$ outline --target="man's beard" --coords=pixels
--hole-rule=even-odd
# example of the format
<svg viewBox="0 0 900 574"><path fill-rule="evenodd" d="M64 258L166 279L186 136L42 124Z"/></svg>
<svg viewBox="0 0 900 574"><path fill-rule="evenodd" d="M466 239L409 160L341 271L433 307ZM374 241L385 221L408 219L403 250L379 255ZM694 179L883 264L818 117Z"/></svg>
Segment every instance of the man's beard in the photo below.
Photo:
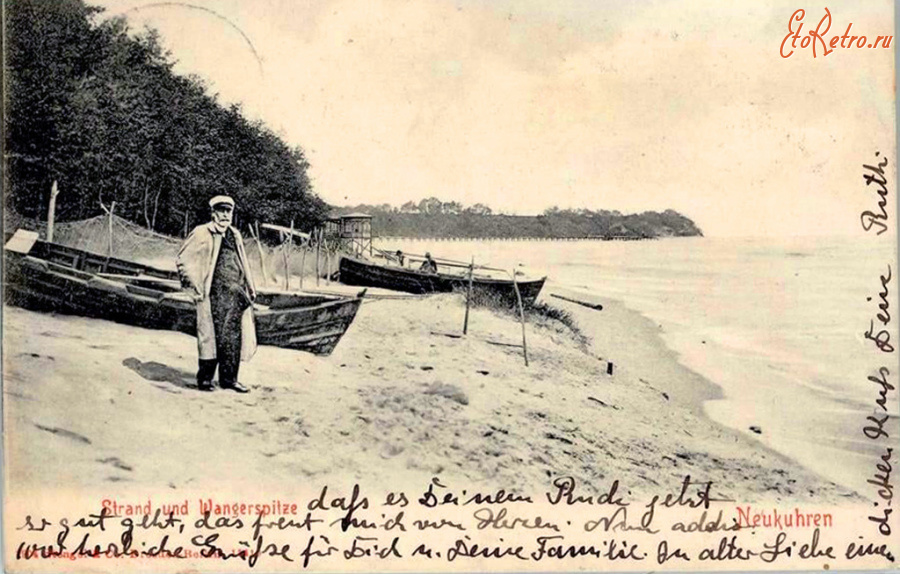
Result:
<svg viewBox="0 0 900 574"><path fill-rule="evenodd" d="M231 223L230 219L224 219L220 221L216 218L213 218L212 222L216 228L219 232L224 233Z"/></svg>

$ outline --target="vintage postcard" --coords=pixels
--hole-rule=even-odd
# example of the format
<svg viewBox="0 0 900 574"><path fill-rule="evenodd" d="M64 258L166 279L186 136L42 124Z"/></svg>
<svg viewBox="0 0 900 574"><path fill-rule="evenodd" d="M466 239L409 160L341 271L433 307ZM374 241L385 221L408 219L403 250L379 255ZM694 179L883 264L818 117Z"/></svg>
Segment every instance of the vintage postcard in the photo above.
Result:
<svg viewBox="0 0 900 574"><path fill-rule="evenodd" d="M7 572L465 572L894 570L900 557L900 516L895 499L900 448L895 17L893 2L518 0L190 0L11 0L3 3L3 551Z"/></svg>

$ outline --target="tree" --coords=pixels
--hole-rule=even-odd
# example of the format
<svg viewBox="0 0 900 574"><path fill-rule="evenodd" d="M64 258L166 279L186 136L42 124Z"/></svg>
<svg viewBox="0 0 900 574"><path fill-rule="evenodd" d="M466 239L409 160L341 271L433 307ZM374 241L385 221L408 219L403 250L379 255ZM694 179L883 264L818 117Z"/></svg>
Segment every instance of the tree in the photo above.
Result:
<svg viewBox="0 0 900 574"><path fill-rule="evenodd" d="M431 197L421 200L418 206L419 212L427 214L441 214L443 204L439 198Z"/></svg>
<svg viewBox="0 0 900 574"><path fill-rule="evenodd" d="M543 212L543 216L552 216L557 215L561 212L558 206L547 207Z"/></svg>
<svg viewBox="0 0 900 574"><path fill-rule="evenodd" d="M244 221L258 219L286 224L294 219L299 228L310 229L329 209L314 193L307 174L309 164L301 147L291 148L262 123L246 121L239 106L222 107L198 77L175 75L171 57L161 46L157 32L149 29L132 35L125 20L117 17L98 24L94 21L99 9L87 7L81 0L9 0L7 8L7 78L10 86L7 125L8 173L7 206L29 217L43 217L51 181L58 180L66 199L58 204L58 220L86 218L100 213L100 202L117 201L116 214L162 232L181 233L186 212L193 223L205 217L209 197L222 192L234 195Z"/></svg>
<svg viewBox="0 0 900 574"><path fill-rule="evenodd" d="M463 207L461 203L454 201L449 202L445 202L441 204L441 213L447 214L451 214L456 215L462 213Z"/></svg>
<svg viewBox="0 0 900 574"><path fill-rule="evenodd" d="M484 216L492 214L492 209L489 207L481 203L477 203L472 206L465 209L465 212L470 214Z"/></svg>
<svg viewBox="0 0 900 574"><path fill-rule="evenodd" d="M52 180L63 180L67 166L65 157L60 150L63 138L59 128L65 118L71 95L77 82L96 57L97 34L91 23L99 9L91 8L76 0L60 0L51 4L33 0L13 0L8 3L6 11L6 69L9 88L6 123L8 170L7 202L22 213L34 217L43 214Z"/></svg>

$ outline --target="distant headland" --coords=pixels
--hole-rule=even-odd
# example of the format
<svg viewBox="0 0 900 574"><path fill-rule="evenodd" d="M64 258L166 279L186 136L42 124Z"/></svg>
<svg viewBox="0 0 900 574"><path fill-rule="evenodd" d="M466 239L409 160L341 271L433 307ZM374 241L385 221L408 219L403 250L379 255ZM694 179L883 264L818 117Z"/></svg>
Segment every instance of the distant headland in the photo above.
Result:
<svg viewBox="0 0 900 574"><path fill-rule="evenodd" d="M674 237L703 236L702 232L691 219L671 209L661 212L649 211L637 214L623 214L619 211L547 208L541 215L511 215L493 212L488 206L481 204L466 207L457 202L443 202L436 198L427 198L418 203L408 202L398 208L388 204L333 207L333 215L338 216L353 213L365 213L372 216L372 228L375 235L382 237L429 239L571 239L632 240Z"/></svg>

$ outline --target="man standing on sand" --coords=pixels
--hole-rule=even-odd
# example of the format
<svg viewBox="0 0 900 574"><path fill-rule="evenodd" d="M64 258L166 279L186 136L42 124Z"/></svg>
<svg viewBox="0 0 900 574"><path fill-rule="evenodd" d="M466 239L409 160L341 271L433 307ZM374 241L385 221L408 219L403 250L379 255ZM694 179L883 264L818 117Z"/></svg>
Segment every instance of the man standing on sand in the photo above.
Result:
<svg viewBox="0 0 900 574"><path fill-rule="evenodd" d="M242 393L250 391L238 381L239 361L251 359L257 347L252 312L252 304L256 293L240 233L231 225L235 202L228 196L221 195L211 198L212 222L195 227L182 246L177 257L177 267L183 286L191 292L197 306L197 335L199 351L198 390L213 391L212 380L218 366L220 387Z"/></svg>

